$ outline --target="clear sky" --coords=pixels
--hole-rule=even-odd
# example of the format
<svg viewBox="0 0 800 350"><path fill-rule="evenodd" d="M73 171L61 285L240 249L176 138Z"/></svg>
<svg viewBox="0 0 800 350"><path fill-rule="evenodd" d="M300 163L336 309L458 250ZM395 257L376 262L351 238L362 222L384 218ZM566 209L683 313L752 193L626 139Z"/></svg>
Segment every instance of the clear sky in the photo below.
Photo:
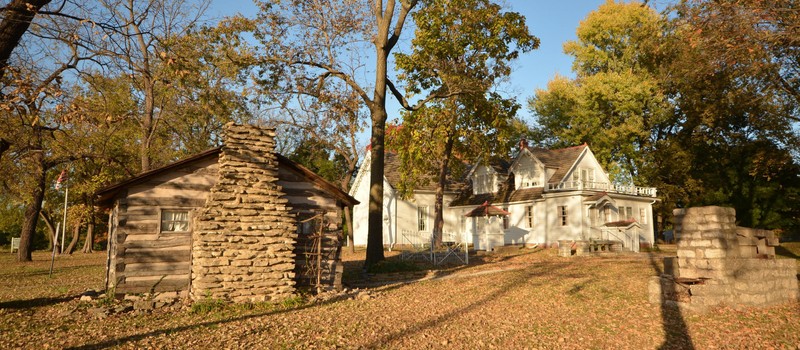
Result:
<svg viewBox="0 0 800 350"><path fill-rule="evenodd" d="M542 0L508 0L506 4L510 10L519 12L525 16L530 32L541 40L540 48L524 55L515 63L509 87L504 89L510 96L515 97L522 106L521 114L524 118L529 116L526 105L526 101L534 92L535 88L545 88L549 80L556 74L572 76L571 67L572 61L571 57L564 54L562 49L564 41L575 40L575 31L580 21L586 17L588 13L598 8L606 0L564 0L560 1ZM247 17L255 16L257 9L250 0L213 0L208 14L213 17L225 16L240 12ZM395 119L398 115L399 104L388 105L390 119Z"/></svg>

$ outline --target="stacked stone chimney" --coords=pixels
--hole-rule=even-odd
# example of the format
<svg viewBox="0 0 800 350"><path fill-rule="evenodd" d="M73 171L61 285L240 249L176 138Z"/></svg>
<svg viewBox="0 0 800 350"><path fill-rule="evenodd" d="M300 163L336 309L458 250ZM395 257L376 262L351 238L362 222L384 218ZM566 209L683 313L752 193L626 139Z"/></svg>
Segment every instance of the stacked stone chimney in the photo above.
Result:
<svg viewBox="0 0 800 350"><path fill-rule="evenodd" d="M297 236L295 222L278 181L278 161L275 155L275 130L229 123L224 128L224 144L219 160L219 178L196 220L192 246L191 295L194 300L208 297L236 301L273 301L287 298L294 293L294 256L293 251Z"/></svg>
<svg viewBox="0 0 800 350"><path fill-rule="evenodd" d="M664 275L653 278L650 284L650 301L655 302L664 301L675 302L691 309L702 310L719 304L757 306L786 302L798 299L797 265L794 259L776 259L774 249L779 244L772 231L739 227L735 226L735 209L710 206L674 210L674 215L677 244L677 258L664 258Z"/></svg>

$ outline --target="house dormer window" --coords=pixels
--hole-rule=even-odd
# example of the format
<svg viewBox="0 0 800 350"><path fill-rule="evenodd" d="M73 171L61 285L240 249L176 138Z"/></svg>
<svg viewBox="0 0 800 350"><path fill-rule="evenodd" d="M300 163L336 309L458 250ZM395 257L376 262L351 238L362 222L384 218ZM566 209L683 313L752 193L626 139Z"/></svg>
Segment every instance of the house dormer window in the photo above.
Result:
<svg viewBox="0 0 800 350"><path fill-rule="evenodd" d="M483 174L476 174L473 179L473 186L474 194L479 194L495 192L496 191L495 187L496 183L495 179L495 175L490 173L485 173Z"/></svg>
<svg viewBox="0 0 800 350"><path fill-rule="evenodd" d="M528 188L541 186L541 183L535 167L529 167L527 168L523 168L518 171L519 175L519 188Z"/></svg>

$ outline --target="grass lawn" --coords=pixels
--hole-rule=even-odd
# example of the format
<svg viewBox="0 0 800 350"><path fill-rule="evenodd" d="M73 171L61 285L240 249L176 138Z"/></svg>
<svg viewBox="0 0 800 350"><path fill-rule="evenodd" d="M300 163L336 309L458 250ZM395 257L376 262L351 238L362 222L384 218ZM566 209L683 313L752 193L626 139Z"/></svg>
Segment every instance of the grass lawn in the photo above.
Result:
<svg viewBox="0 0 800 350"><path fill-rule="evenodd" d="M218 306L203 308L180 307L149 312L128 312L97 319L90 311L97 302L80 302L76 297L87 288L102 288L106 253L82 254L57 258L53 278L48 277L50 254L36 251L33 263L15 263L13 254L0 253L0 348L209 348L319 349L340 348L431 349L435 348L566 349L744 349L800 349L800 302L763 308L737 309L722 307L701 315L688 315L647 302L647 280L662 269L661 258L666 252L616 256L558 258L555 249L521 250L512 254L470 258L474 264L466 267L454 267L430 273L444 277L413 283L388 285L367 290L368 298L344 298L313 303L296 300L292 303ZM799 259L800 243L790 243L778 250L781 257ZM356 271L364 253L345 254L348 268ZM351 279L360 274L350 272Z"/></svg>

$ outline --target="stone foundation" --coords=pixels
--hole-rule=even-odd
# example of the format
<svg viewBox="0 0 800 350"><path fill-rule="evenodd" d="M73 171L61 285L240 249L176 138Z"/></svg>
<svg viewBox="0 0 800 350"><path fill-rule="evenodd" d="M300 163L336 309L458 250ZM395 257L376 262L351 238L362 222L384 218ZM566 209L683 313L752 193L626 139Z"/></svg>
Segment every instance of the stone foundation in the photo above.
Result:
<svg viewBox="0 0 800 350"><path fill-rule="evenodd" d="M295 263L293 251L297 237L295 221L281 188L276 184L278 179L278 161L274 153L274 130L228 124L225 128L225 141L219 160L219 181L213 188L204 207L196 218L192 245L191 296L195 300L207 297L235 301L275 301L287 298L295 293Z"/></svg>
<svg viewBox="0 0 800 350"><path fill-rule="evenodd" d="M651 302L674 302L685 308L701 311L713 306L724 304L732 306L761 306L798 300L798 283L797 262L792 259L775 259L774 247L779 244L772 231L737 227L735 223L735 209L711 206L674 210L675 236L677 240L677 257L664 258L664 274L653 277L649 286Z"/></svg>

